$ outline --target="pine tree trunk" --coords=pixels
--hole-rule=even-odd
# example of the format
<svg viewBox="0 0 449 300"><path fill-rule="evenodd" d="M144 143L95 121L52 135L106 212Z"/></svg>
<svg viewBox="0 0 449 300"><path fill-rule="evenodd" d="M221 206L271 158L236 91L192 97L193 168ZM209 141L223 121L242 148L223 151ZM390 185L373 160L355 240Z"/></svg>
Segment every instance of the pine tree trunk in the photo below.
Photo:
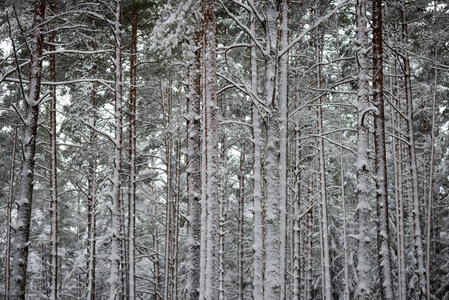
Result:
<svg viewBox="0 0 449 300"><path fill-rule="evenodd" d="M307 211L306 218L306 238L305 236L306 244L305 249L306 247L305 278L305 286L304 291L305 295L304 300L312 300L313 276L313 234L314 224L313 213L314 209L313 206ZM311 205L313 202L313 187L314 177L313 175L309 177L308 182L307 197L308 201L307 205Z"/></svg>
<svg viewBox="0 0 449 300"><path fill-rule="evenodd" d="M176 221L175 210L173 182L173 159L172 155L173 149L173 143L170 128L172 108L171 90L167 96L166 94L166 86L161 82L161 87L162 101L164 109L164 121L166 130L165 143L165 148L166 174L167 180L166 193L167 197L166 204L166 234L165 257L165 267L164 290L164 300L172 300L174 296L173 294L174 290L173 286L174 278L174 265L175 243L175 226ZM170 79L168 89L171 89L171 81Z"/></svg>
<svg viewBox="0 0 449 300"><path fill-rule="evenodd" d="M294 151L294 160L295 164L293 172L294 176L293 211L293 221L292 236L293 234L292 259L293 264L292 273L293 279L292 296L292 300L299 300L301 295L301 249L300 245L301 233L301 222L299 214L300 212L300 192L301 176L300 161L301 157L300 140L300 125L299 118L295 121L294 136ZM300 103L298 98L296 106L299 107ZM299 91L296 91L296 95L298 95Z"/></svg>
<svg viewBox="0 0 449 300"><path fill-rule="evenodd" d="M343 300L349 300L350 296L349 285L350 287L349 278L348 253L347 232L347 220L346 215L347 213L346 208L345 185L343 154L343 148L341 148L340 153L340 167L341 193L343 216L343 240L344 262L344 285L345 285L344 289ZM341 145L343 140L342 136L342 132L340 132L340 143ZM342 123L340 118L340 128L343 128ZM341 109L339 109L340 113L339 115L342 116Z"/></svg>
<svg viewBox="0 0 449 300"><path fill-rule="evenodd" d="M129 289L127 298L130 300L135 300L135 293L136 289L135 284L135 219L136 177L136 134L136 117L137 95L137 37L138 15L137 9L132 11L131 24L131 44L130 67L130 87L129 120L129 176L128 199L128 277L129 281L128 283Z"/></svg>
<svg viewBox="0 0 449 300"><path fill-rule="evenodd" d="M254 42L251 38L250 44L251 58L251 91L253 95L252 104L252 120L253 142L254 161L253 166L253 211L254 215L253 228L253 235L254 243L252 248L254 252L253 259L253 299L263 299L263 251L262 206L262 185L261 178L262 174L261 165L261 133L258 108L255 99L253 98L257 96L258 85L257 74L258 70L257 57L257 50ZM255 21L256 17L254 13L250 13L250 28L251 32L255 37Z"/></svg>
<svg viewBox="0 0 449 300"><path fill-rule="evenodd" d="M407 110L407 124L408 146L410 161L410 166L412 191L411 192L412 196L413 208L412 212L414 232L414 243L417 267L416 272L418 275L418 289L417 293L420 300L424 300L427 296L426 285L426 271L424 263L424 254L421 229L420 216L420 206L417 167L415 142L414 135L413 122L414 118L413 113L413 101L411 85L411 73L408 52L401 53L403 58L405 91ZM402 35L403 41L406 45L408 42L408 30L405 7L406 7L404 0L402 0Z"/></svg>
<svg viewBox="0 0 449 300"><path fill-rule="evenodd" d="M281 248L280 215L281 205L279 180L280 146L279 135L280 137L280 128L278 100L276 96L277 51L278 31L277 22L279 13L277 1L266 1L266 48L265 67L266 87L265 85L266 103L265 105L268 112L265 122L266 128L266 157L265 164L266 190L266 207L265 226L266 230L265 241L265 261L264 300L273 300L280 299L281 287L281 274L280 270L281 254Z"/></svg>
<svg viewBox="0 0 449 300"><path fill-rule="evenodd" d="M438 87L438 72L436 66L434 69L434 90L432 104L432 122L431 126L430 151L430 170L429 179L428 202L427 229L427 247L426 251L427 257L426 265L427 283L427 300L431 299L430 277L431 263L431 259L432 227L433 195L434 166L435 146L434 148L435 136L435 119L436 111L435 113L436 106ZM437 49L435 49L435 61L437 61Z"/></svg>
<svg viewBox="0 0 449 300"><path fill-rule="evenodd" d="M324 262L322 261L324 272L322 275L323 278L324 292L323 298L327 300L332 299L332 291L330 265L330 257L328 220L327 205L326 175L324 149L324 140L322 136L324 131L323 124L323 104L322 97L319 97L317 110L318 130L319 171L320 179L320 209L322 240L323 247L322 248ZM316 80L316 88L321 90L321 39L319 31L316 36L316 54L315 52L317 69ZM317 18L318 18L318 4L315 0L314 10Z"/></svg>
<svg viewBox="0 0 449 300"><path fill-rule="evenodd" d="M88 219L88 247L87 251L88 255L87 276L87 300L95 300L95 282L96 278L95 274L96 262L96 201L97 197L96 192L96 180L97 158L96 152L97 150L97 134L95 130L92 130L90 134L89 142L92 155L88 168L88 195L87 199ZM97 111L97 84L94 83L91 95L92 101L92 106L94 113L92 124L95 129L97 122L96 109ZM95 75L97 67L95 65L93 68Z"/></svg>
<svg viewBox="0 0 449 300"><path fill-rule="evenodd" d="M199 300L200 264L201 228L201 136L201 58L200 43L201 35L200 29L196 27L194 38L191 41L191 52L195 54L195 58L190 62L189 69L189 91L187 99L187 193L189 208L189 220L187 246L188 247L187 268L188 275L186 284L187 296L187 300Z"/></svg>
<svg viewBox="0 0 449 300"><path fill-rule="evenodd" d="M17 125L14 125L13 134L13 145L11 157L11 163L10 174L9 189L7 205L7 212L6 225L7 223L5 258L6 261L5 266L5 300L10 300L10 293L9 295L10 287L10 279L11 269L10 265L11 251L11 224L12 218L11 214L12 210L13 202L15 171L16 163L15 165L18 135L17 132Z"/></svg>
<svg viewBox="0 0 449 300"><path fill-rule="evenodd" d="M20 176L21 179L18 198L16 202L17 206L17 218L14 227L15 231L13 248L12 253L13 258L12 267L12 275L10 291L10 298L14 300L24 300L26 287L29 240L33 194L34 169L34 165L36 153L37 130L40 100L40 95L42 68L42 49L44 41L42 24L45 18L45 13L46 1L42 0L35 0L34 17L32 32L30 70L29 79L30 83L28 96L25 100L26 111L24 129L24 136L22 139L23 155L22 168Z"/></svg>
<svg viewBox="0 0 449 300"><path fill-rule="evenodd" d="M376 177L375 176L376 186L377 214L377 237L380 283L381 289L382 299L393 299L393 293L391 277L389 227L387 176L385 133L385 118L384 107L383 88L382 29L382 0L373 0L373 103L377 110L374 116L374 130Z"/></svg>
<svg viewBox="0 0 449 300"><path fill-rule="evenodd" d="M50 157L50 217L51 221L50 232L50 292L49 300L54 300L58 299L58 217L58 209L57 186L57 156L56 135L57 137L56 128L56 87L54 84L50 89ZM56 80L56 54L51 54L49 59L50 61L50 81L55 82ZM54 30L50 35L49 40L49 51L55 51L55 38L56 34ZM54 1L50 1L50 8L53 14L56 13L56 5Z"/></svg>
<svg viewBox="0 0 449 300"><path fill-rule="evenodd" d="M238 204L239 202L238 210L238 299L243 300L244 298L244 250L244 204L245 196L244 198L245 188L245 178L244 174L245 154L245 143L242 142L240 152L239 173L238 177L239 181L239 196Z"/></svg>
<svg viewBox="0 0 449 300"><path fill-rule="evenodd" d="M280 142L279 181L280 215L280 220L279 229L281 233L280 256L280 299L284 300L286 296L286 234L287 236L286 223L287 195L287 144L288 122L288 52L279 58L279 94ZM280 23L280 37L279 48L284 50L288 45L288 0L283 0L282 5Z"/></svg>
<svg viewBox="0 0 449 300"><path fill-rule="evenodd" d="M393 154L395 158L394 168L395 180L396 217L397 237L396 235L398 252L397 258L398 272L398 300L405 300L407 295L406 290L406 278L405 255L404 206L404 188L403 183L402 142L396 138L393 141ZM399 82L398 60L399 58L396 52L394 59L394 82L391 83L391 94L396 96L395 106L399 111L401 108L401 104L400 100L401 98ZM400 136L402 125L402 119L401 115L398 111L392 110L392 122L393 132L395 136ZM397 20L395 20L395 29L397 29Z"/></svg>
<svg viewBox="0 0 449 300"><path fill-rule="evenodd" d="M116 300L121 289L120 284L121 276L120 272L121 258L120 256L121 252L121 213L121 175L122 153L122 88L121 41L121 0L116 0L114 28L115 42L115 56L114 60L115 74L115 120L114 129L115 133L114 140L114 162L112 182L111 202L109 208L111 212L111 245L110 266L110 277L108 281L110 287L109 292L109 300Z"/></svg>
<svg viewBox="0 0 449 300"><path fill-rule="evenodd" d="M220 192L220 183L218 137L218 124L219 120L218 107L216 100L216 25L215 4L215 0L206 0L203 2L204 50L204 56L203 60L204 72L204 97L205 123L202 125L206 132L205 146L206 164L206 171L203 175L206 181L207 218L206 237L206 256L205 273L205 284L204 295L200 295L201 300L203 297L207 300L218 299L218 292L219 272L218 267L219 231L218 233Z"/></svg>
<svg viewBox="0 0 449 300"><path fill-rule="evenodd" d="M356 300L370 299L371 295L371 279L370 277L371 267L369 263L370 254L371 224L369 223L371 210L369 196L369 180L370 176L368 168L369 167L368 148L369 144L368 139L368 131L367 116L369 108L369 60L368 56L369 46L367 34L368 33L366 13L366 0L357 0L356 7L356 43L357 49L358 71L357 79L358 85L357 96L358 100L357 109L357 114L358 118L357 125L357 186L356 195L358 199L358 204L356 208L358 223L358 244L357 257L358 261L357 270L358 280L356 292Z"/></svg>

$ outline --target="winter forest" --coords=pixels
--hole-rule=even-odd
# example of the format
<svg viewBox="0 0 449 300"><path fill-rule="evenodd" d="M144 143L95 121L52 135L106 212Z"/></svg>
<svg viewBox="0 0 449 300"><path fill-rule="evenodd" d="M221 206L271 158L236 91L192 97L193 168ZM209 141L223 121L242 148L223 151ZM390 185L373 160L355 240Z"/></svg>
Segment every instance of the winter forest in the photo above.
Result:
<svg viewBox="0 0 449 300"><path fill-rule="evenodd" d="M449 299L449 2L440 0L98 0L2 0L0 6L0 298L10 300L70 299L239 300L277 300L348 299L417 300Z"/></svg>

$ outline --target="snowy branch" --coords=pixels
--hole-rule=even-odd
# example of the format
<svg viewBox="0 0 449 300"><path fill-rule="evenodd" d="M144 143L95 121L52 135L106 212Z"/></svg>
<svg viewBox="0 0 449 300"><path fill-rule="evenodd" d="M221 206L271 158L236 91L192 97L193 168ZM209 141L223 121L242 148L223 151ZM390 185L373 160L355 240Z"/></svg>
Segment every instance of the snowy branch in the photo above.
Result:
<svg viewBox="0 0 449 300"><path fill-rule="evenodd" d="M353 3L354 2L350 0L348 1L346 0L337 5L333 10L326 15L320 18L311 26L305 29L285 48L280 50L279 54L278 55L279 58L286 54L294 45L300 41L310 32L316 28L322 23L324 22L337 12L339 9L345 6Z"/></svg>

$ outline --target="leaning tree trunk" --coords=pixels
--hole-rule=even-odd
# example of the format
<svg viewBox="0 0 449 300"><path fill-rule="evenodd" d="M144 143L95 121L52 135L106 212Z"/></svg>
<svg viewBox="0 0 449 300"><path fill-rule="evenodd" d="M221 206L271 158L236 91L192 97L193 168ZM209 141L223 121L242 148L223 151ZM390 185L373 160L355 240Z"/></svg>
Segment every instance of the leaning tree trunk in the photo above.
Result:
<svg viewBox="0 0 449 300"><path fill-rule="evenodd" d="M29 239L31 218L31 213L33 194L34 168L36 149L38 118L40 102L40 95L42 68L42 48L44 41L42 24L45 18L46 0L35 0L34 19L32 29L31 54L29 80L29 91L28 96L25 100L26 114L24 117L24 136L22 139L23 155L19 196L16 202L17 206L17 216L15 225L13 227L15 230L12 254L13 258L12 267L12 275L10 291L10 298L16 300L24 300L26 287L27 273L28 252L30 243Z"/></svg>
<svg viewBox="0 0 449 300"><path fill-rule="evenodd" d="M377 213L377 237L380 283L382 299L393 299L393 294L391 277L389 227L388 200L387 177L386 155L385 132L385 115L384 110L383 87L382 30L382 0L373 0L373 103L377 110L374 115L375 153L376 177L375 175L376 187Z"/></svg>
<svg viewBox="0 0 449 300"><path fill-rule="evenodd" d="M121 186L122 145L122 88L121 41L121 0L116 0L114 27L115 43L115 56L114 60L115 74L115 121L114 128L115 132L114 141L114 164L112 182L111 202L109 208L111 212L111 245L110 266L110 278L108 279L109 287L109 300L116 300L120 289L120 265L121 261L120 257L121 239L121 212L120 208Z"/></svg>
<svg viewBox="0 0 449 300"><path fill-rule="evenodd" d="M356 210L358 221L358 244L357 257L358 261L357 270L358 280L356 292L356 299L370 299L371 291L371 282L370 275L371 269L369 261L370 257L370 250L371 228L370 220L369 181L370 176L368 168L369 167L368 146L369 146L368 133L367 115L370 109L369 104L369 61L368 54L369 50L368 33L366 13L366 0L357 0L356 7L356 18L357 22L356 31L356 38L358 69L357 81L358 85L357 96L358 100L357 107L357 114L358 118L357 125L357 192L358 203Z"/></svg>

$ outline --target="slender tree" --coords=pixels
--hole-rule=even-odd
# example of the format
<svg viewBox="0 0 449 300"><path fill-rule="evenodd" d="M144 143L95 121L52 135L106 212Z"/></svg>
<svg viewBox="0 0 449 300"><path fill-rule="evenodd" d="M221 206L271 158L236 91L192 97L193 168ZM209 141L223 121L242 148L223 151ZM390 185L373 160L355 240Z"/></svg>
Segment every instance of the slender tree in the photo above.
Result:
<svg viewBox="0 0 449 300"><path fill-rule="evenodd" d="M121 273L120 273L121 233L121 207L120 203L121 195L121 181L122 159L122 70L122 50L121 37L122 33L121 24L121 0L115 0L114 22L115 56L113 61L114 65L115 87L114 136L113 144L114 148L114 160L112 180L111 202L109 208L111 212L111 245L110 266L110 278L108 279L109 287L109 300L117 299L120 288Z"/></svg>
<svg viewBox="0 0 449 300"><path fill-rule="evenodd" d="M50 264L51 268L50 273L50 300L56 300L58 297L58 205L57 182L57 150L56 141L57 135L56 122L56 105L57 101L56 96L56 86L52 85L50 88L50 164L50 217L51 221L50 242ZM52 53L49 58L50 62L50 81L56 82L56 54ZM55 43L56 31L53 30L49 37L49 52L55 52ZM53 15L56 13L56 5L55 1L50 1L50 9ZM52 25L49 29L54 29Z"/></svg>
<svg viewBox="0 0 449 300"><path fill-rule="evenodd" d="M404 83L407 111L406 116L408 149L409 153L411 178L411 192L413 207L412 212L414 233L413 231L415 253L416 257L416 272L418 276L418 296L421 300L426 299L427 295L426 288L426 271L424 263L424 252L422 238L420 215L420 201L419 192L418 169L417 163L415 139L413 126L414 122L414 115L413 100L411 82L411 71L409 55L407 51L403 51L402 55L404 70ZM408 44L408 30L406 8L405 0L402 0L401 5L402 37L403 44Z"/></svg>
<svg viewBox="0 0 449 300"><path fill-rule="evenodd" d="M382 299L393 299L392 281L391 276L389 229L387 174L386 149L385 138L385 120L384 105L383 88L382 27L382 1L378 0L373 0L373 97L373 102L376 109L374 116L375 145L376 185L377 213L377 231L378 253L381 288Z"/></svg>
<svg viewBox="0 0 449 300"><path fill-rule="evenodd" d="M286 220L287 198L287 144L288 122L288 52L279 58L279 116L280 120L279 124L280 140L279 176L280 220L281 243L280 248L280 287L281 289L280 294L281 300L285 299L286 295L286 238L287 232ZM284 50L288 45L288 13L289 5L288 0L282 1L282 6L280 16L280 38L279 47Z"/></svg>

